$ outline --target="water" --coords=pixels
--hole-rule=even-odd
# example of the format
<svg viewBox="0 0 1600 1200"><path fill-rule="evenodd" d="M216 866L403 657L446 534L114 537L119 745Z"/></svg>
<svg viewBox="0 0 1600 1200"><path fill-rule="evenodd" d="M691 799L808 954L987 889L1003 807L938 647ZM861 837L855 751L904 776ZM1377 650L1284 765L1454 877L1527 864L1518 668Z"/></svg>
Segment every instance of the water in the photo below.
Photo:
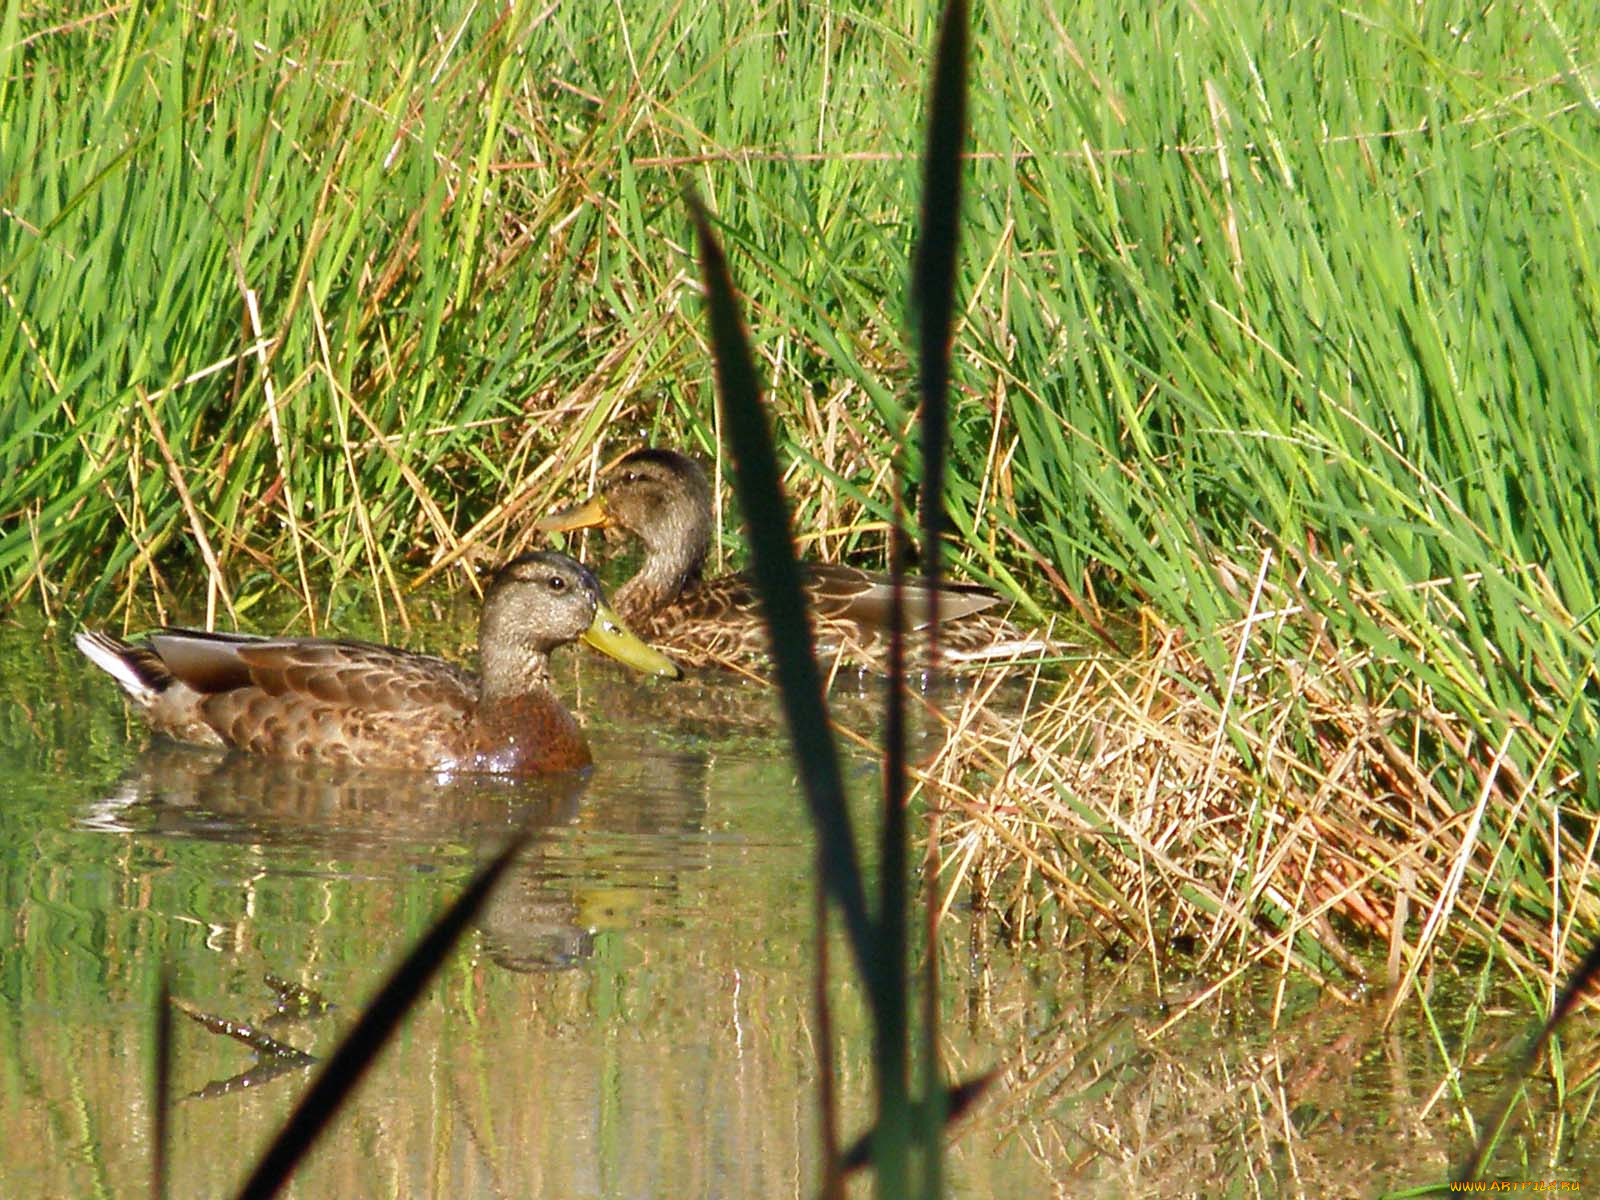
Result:
<svg viewBox="0 0 1600 1200"><path fill-rule="evenodd" d="M598 766L583 786L354 773L234 759L147 743L111 681L88 667L61 634L0 627L0 1120L0 1190L5 1196L139 1197L148 1187L152 1006L163 963L185 1008L222 1022L246 1023L303 1052L324 1056L396 959L513 828L532 823L535 844L291 1185L299 1196L787 1197L815 1194L818 1152L809 832L770 695L734 680L642 681L567 654L561 688L587 720ZM1372 1009L1340 1007L1304 984L1290 984L1280 1030L1268 1030L1276 980L1258 975L1170 1035L1146 1039L1183 982L1153 987L1147 963L1116 964L1097 944L1017 959L987 946L957 910L945 959L943 1052L958 1075L1005 1064L1006 1082L951 1143L953 1196L1359 1194L1438 1179L1463 1145L1461 1104L1441 1095L1439 1043L1421 1026L1383 1032ZM306 1071L263 1072L249 1046L178 1017L172 1138L173 1196L227 1195L304 1088ZM863 1013L854 987L835 986L836 1048L847 1136L867 1120L870 1086ZM1514 1178L1560 1178L1591 1163L1554 1105L1533 1106L1511 1142L1534 1161ZM1468 1106L1481 1114L1523 1021L1475 1027ZM272 977L311 990L331 1006L277 1017ZM856 792L870 799L874 769L854 761Z"/></svg>
<svg viewBox="0 0 1600 1200"><path fill-rule="evenodd" d="M0 895L9 932L0 966L0 1099L6 1130L0 1161L6 1196L140 1196L148 1180L152 1003L160 966L170 963L175 997L192 1011L261 1028L297 1049L324 1056L386 971L509 831L527 822L539 830L534 845L293 1185L299 1196L802 1196L814 1190L817 1135L808 830L768 696L732 681L660 686L589 664L562 685L584 713L598 765L585 785L469 780L446 784L406 774L342 772L151 745L114 686L60 639L14 628L0 633L8 700L0 742ZM225 1195L305 1086L303 1070L257 1081L251 1048L179 1017L172 1158L175 1195ZM1021 1148L995 1156L987 1146L958 1169L967 1195L1036 1192L1040 1177ZM839 989L847 1129L864 1121L869 1087L858 997ZM276 1000L269 974L312 989L334 1005L325 1013L267 1021Z"/></svg>

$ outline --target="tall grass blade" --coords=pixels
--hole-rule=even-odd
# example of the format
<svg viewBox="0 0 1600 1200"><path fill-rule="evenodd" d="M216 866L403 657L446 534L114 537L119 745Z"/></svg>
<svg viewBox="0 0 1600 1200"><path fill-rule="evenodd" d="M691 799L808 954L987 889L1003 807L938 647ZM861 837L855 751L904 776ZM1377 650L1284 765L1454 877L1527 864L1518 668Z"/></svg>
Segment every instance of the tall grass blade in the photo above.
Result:
<svg viewBox="0 0 1600 1200"><path fill-rule="evenodd" d="M909 1028L908 865L904 584L907 550L902 511L897 503L891 534L890 642L882 757L883 809L880 836L880 895L879 918L880 956L884 966L884 1004L874 1024L878 1093L878 1123L874 1144L879 1192L888 1195L908 1195L910 1128Z"/></svg>
<svg viewBox="0 0 1600 1200"><path fill-rule="evenodd" d="M1462 1163L1452 1177L1454 1182L1477 1181L1485 1160L1500 1136L1516 1093L1544 1051L1552 1035L1600 974L1600 937L1591 946L1557 998L1549 1017L1530 1041L1509 1073L1470 1157Z"/></svg>
<svg viewBox="0 0 1600 1200"><path fill-rule="evenodd" d="M916 318L923 457L921 508L923 571L935 588L929 634L931 643L937 646L937 585L942 569L941 538L945 517L945 479L951 339L961 200L962 154L966 138L966 49L967 17L965 0L948 0L942 15L928 110L919 239L915 257L911 301Z"/></svg>
<svg viewBox="0 0 1600 1200"><path fill-rule="evenodd" d="M923 571L930 583L928 623L929 669L936 683L939 663L938 589L942 568L951 347L959 241L964 148L967 140L966 98L968 13L965 0L947 0L942 13L928 107L919 236L912 282L912 310L916 314L923 465L921 508ZM937 1198L943 1191L942 1141L936 1134L945 1124L943 1075L938 1059L937 887L932 872L926 882L926 932L920 1084L923 1101L917 1133L924 1147L922 1178L923 1195ZM898 942L885 941L905 954L905 822L900 818L895 875L889 875L890 837L886 818L884 924L898 914ZM938 813L931 817L929 863L937 864ZM899 760L885 769L904 771L904 747L891 741L887 751ZM903 705L899 665L890 677L894 705ZM898 887L895 908L889 907L891 885ZM889 736L904 739L903 720ZM907 1020L903 987L898 1011ZM900 609L896 607L896 636L898 641ZM897 789L904 796L903 778Z"/></svg>
<svg viewBox="0 0 1600 1200"><path fill-rule="evenodd" d="M866 901L853 825L846 806L841 767L823 699L823 683L812 648L809 618L774 451L751 354L727 264L705 210L693 192L684 193L693 218L707 301L724 432L732 461L735 490L749 526L753 574L762 602L777 680L803 787L819 836L819 869L830 896L840 905L851 950L875 1011L882 1004L882 969L876 954L877 939Z"/></svg>
<svg viewBox="0 0 1600 1200"><path fill-rule="evenodd" d="M496 858L478 872L462 895L441 915L391 975L318 1074L238 1193L239 1200L260 1200L277 1194L351 1093L401 1021L436 974L497 883L530 838L525 831L512 838Z"/></svg>

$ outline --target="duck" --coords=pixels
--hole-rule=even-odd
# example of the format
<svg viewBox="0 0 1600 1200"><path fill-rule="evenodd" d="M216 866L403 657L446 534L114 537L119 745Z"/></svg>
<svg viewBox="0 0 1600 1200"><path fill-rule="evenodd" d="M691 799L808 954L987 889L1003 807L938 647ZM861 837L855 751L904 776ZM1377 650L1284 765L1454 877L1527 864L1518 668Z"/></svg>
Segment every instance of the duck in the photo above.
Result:
<svg viewBox="0 0 1600 1200"><path fill-rule="evenodd" d="M747 671L766 659L767 638L755 585L746 572L705 578L714 525L711 482L698 460L672 449L646 446L626 453L602 471L595 494L536 523L535 530L549 533L596 527L622 530L643 544L643 560L636 573L614 590L614 602L619 615L643 638L688 667L721 667ZM806 563L803 577L815 628L815 647L824 661L882 674L889 658L890 577L845 565ZM1003 598L987 586L945 580L937 586L940 656L951 664L1038 657L1053 652L1053 644L1042 635L1023 632L993 611ZM932 589L924 578L906 578L902 590L913 636L906 650L912 666L925 665L927 614Z"/></svg>
<svg viewBox="0 0 1600 1200"><path fill-rule="evenodd" d="M75 637L78 648L121 686L153 731L179 743L281 758L455 775L461 773L532 775L588 768L593 760L581 727L554 692L548 664L552 651L577 639L647 674L676 678L682 673L672 661L643 642L620 621L590 570L563 553L540 551L520 555L498 569L485 593L478 635L480 670L476 675L438 657L367 642L166 629L131 644L103 632L82 630Z"/></svg>

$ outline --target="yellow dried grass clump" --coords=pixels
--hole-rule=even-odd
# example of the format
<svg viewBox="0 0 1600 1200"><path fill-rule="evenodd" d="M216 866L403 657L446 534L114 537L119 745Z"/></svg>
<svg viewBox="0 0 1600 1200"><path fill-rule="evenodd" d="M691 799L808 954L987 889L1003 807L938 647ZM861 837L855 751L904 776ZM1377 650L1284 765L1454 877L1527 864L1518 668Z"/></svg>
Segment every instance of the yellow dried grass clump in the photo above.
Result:
<svg viewBox="0 0 1600 1200"><path fill-rule="evenodd" d="M921 771L921 787L938 801L945 908L967 886L980 908L997 907L1012 934L1129 942L1151 953L1154 970L1173 946L1190 946L1229 976L1251 963L1277 963L1323 982L1388 983L1399 1005L1447 933L1450 947L1493 948L1521 967L1551 974L1565 968L1598 922L1593 886L1596 826L1561 808L1562 771L1543 771L1547 786L1530 785L1506 752L1516 738L1525 754L1532 731L1514 725L1492 746L1458 717L1432 705L1427 687L1407 682L1371 703L1359 681L1373 677L1363 649L1348 653L1330 639L1326 625L1295 604L1267 613L1259 606L1251 617L1217 633L1226 654L1204 656L1176 631L1147 622L1136 647L1089 654L1053 679L1037 673L1021 695L997 673L969 678L963 706L947 719L942 749ZM1387 614L1374 602L1364 616L1382 621ZM1207 663L1231 663L1224 676Z"/></svg>

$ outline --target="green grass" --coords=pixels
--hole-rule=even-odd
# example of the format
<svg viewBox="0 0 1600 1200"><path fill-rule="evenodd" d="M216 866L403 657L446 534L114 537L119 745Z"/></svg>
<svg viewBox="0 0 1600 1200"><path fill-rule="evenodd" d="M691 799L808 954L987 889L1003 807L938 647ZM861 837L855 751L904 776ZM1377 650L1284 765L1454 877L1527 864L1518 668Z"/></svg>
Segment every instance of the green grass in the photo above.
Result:
<svg viewBox="0 0 1600 1200"><path fill-rule="evenodd" d="M740 7L688 0L677 6L454 8L430 24L399 8L264 6L214 20L176 6L87 17L10 3L0 21L0 583L12 600L80 618L125 601L188 595L205 576L220 612L293 589L317 622L352 588L401 594L408 574L478 543L498 554L592 456L649 437L716 453L711 381L679 188L692 182L713 212L746 306L798 529L816 534L812 552L881 561L894 498L885 465L903 449L914 409L907 295L932 18L923 5ZM1058 605L1038 554L1069 589L1115 611L1144 608L1192 637L1223 690L1232 652L1213 632L1246 614L1266 554L1266 600L1321 615L1277 630L1274 652L1311 660L1319 635L1355 662L1348 697L1449 713L1449 737L1405 747L1457 808L1470 804L1504 743L1513 856L1493 868L1536 909L1558 911L1544 886L1556 797L1594 806L1597 773L1593 616L1600 602L1599 330L1600 13L1588 8L1395 3L1174 6L1129 16L1101 5L983 6L973 15L972 96L946 488L961 540L955 569Z"/></svg>

